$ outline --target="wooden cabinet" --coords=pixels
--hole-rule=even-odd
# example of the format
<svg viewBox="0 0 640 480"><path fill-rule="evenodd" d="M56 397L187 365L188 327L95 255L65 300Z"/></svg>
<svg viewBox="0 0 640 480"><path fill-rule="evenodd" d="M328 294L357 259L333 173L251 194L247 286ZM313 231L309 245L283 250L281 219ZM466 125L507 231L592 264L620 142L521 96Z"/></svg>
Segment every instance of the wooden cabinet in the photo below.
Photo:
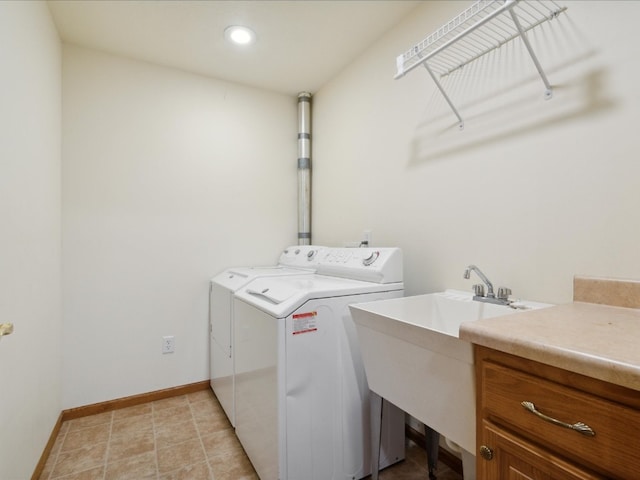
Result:
<svg viewBox="0 0 640 480"><path fill-rule="evenodd" d="M628 480L640 478L640 392L631 390L553 367L475 345L475 356L477 391L477 472L479 480L576 480L615 479Z"/></svg>
<svg viewBox="0 0 640 480"><path fill-rule="evenodd" d="M494 425L490 422L484 422L482 429L483 445L490 446L491 452L494 458L487 460L481 458L482 466L479 478L513 480L572 480L601 479L606 477L595 475L571 463L565 461L548 451L528 442L516 434L513 434Z"/></svg>

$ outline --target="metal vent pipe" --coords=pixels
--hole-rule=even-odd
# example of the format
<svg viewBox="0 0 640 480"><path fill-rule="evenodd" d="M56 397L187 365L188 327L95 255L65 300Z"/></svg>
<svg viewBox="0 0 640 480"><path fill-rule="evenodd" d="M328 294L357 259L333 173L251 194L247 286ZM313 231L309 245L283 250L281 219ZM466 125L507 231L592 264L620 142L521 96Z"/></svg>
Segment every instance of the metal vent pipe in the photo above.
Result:
<svg viewBox="0 0 640 480"><path fill-rule="evenodd" d="M311 245L311 131L310 127L311 117L311 93L303 92L298 95L298 209L298 245Z"/></svg>

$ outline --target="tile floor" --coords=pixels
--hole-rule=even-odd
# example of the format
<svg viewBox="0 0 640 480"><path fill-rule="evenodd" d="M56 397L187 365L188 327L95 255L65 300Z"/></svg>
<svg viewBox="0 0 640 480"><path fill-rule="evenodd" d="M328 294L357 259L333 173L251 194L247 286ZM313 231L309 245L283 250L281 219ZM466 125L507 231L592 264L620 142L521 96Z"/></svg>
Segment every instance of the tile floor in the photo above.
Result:
<svg viewBox="0 0 640 480"><path fill-rule="evenodd" d="M221 407L210 390L203 391L64 422L40 480L141 480L146 479L167 480L258 480L257 476L236 437ZM425 450L408 441L406 460L381 472L380 480L428 480ZM462 480L462 477L441 463L438 474L438 480Z"/></svg>
<svg viewBox="0 0 640 480"><path fill-rule="evenodd" d="M380 472L379 476L379 480L428 480L427 460L426 451L408 439L405 454L405 460ZM449 468L441 462L439 462L437 472L437 480L463 480L462 476Z"/></svg>

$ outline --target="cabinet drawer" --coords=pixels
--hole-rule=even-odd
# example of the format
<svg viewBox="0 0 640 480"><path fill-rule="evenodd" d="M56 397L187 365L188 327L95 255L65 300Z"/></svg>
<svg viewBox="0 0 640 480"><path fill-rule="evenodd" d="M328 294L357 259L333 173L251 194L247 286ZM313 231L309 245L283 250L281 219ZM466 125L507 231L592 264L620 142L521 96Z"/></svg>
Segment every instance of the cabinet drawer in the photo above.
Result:
<svg viewBox="0 0 640 480"><path fill-rule="evenodd" d="M610 401L494 363L485 361L482 365L481 379L481 415L507 427L524 438L528 438L546 448L589 467L594 470L621 479L637 478L640 467L638 452L640 445L640 412ZM521 406L523 401L531 402L540 413L566 424L572 425L581 422L590 427L596 435L588 436L544 419Z"/></svg>

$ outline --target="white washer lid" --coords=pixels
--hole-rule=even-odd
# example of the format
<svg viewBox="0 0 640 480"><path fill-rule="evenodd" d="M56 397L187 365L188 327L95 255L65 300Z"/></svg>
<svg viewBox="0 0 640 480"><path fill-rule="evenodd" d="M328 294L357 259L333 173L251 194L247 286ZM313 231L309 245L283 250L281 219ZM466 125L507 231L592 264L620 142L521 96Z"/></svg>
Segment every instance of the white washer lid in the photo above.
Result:
<svg viewBox="0 0 640 480"><path fill-rule="evenodd" d="M300 290L289 285L275 283L258 279L247 286L246 291L250 295L263 298L276 305L280 304L290 298Z"/></svg>
<svg viewBox="0 0 640 480"><path fill-rule="evenodd" d="M293 276L262 277L255 280L235 293L235 299L250 304L276 318L285 318L293 312L308 300L319 299L350 295L356 296L360 294L402 290L404 287L402 282L383 284L315 274Z"/></svg>

